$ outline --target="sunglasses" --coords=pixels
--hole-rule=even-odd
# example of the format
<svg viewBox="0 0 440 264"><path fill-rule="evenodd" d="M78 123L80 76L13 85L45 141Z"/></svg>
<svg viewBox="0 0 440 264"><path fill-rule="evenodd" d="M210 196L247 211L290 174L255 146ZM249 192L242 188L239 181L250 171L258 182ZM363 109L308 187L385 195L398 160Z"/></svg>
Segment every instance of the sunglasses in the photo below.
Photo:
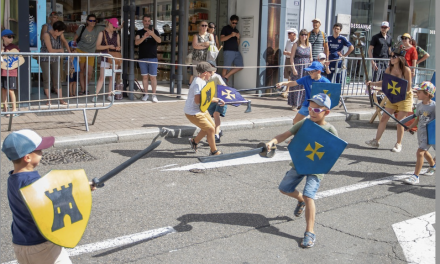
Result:
<svg viewBox="0 0 440 264"><path fill-rule="evenodd" d="M326 58L320 58L319 60L321 61L322 60L326 60Z"/></svg>
<svg viewBox="0 0 440 264"><path fill-rule="evenodd" d="M96 22L96 20L87 20L90 22Z"/></svg>
<svg viewBox="0 0 440 264"><path fill-rule="evenodd" d="M238 24L238 22L232 22L232 24Z"/></svg>
<svg viewBox="0 0 440 264"><path fill-rule="evenodd" d="M314 108L309 106L308 109L310 111L312 111L316 113L320 113L327 110L319 108Z"/></svg>
<svg viewBox="0 0 440 264"><path fill-rule="evenodd" d="M411 38L406 37L402 37L402 40L406 40Z"/></svg>
<svg viewBox="0 0 440 264"><path fill-rule="evenodd" d="M392 54L391 58L395 59L399 57L397 55L393 55Z"/></svg>
<svg viewBox="0 0 440 264"><path fill-rule="evenodd" d="M308 34L301 34L301 36L308 36Z"/></svg>
<svg viewBox="0 0 440 264"><path fill-rule="evenodd" d="M386 26L382 27L380 28L382 29L387 29L389 27L384 27Z"/></svg>
<svg viewBox="0 0 440 264"><path fill-rule="evenodd" d="M201 25L201 27L208 27L208 25Z"/></svg>
<svg viewBox="0 0 440 264"><path fill-rule="evenodd" d="M8 36L4 36L10 39L14 39L16 37L12 35L6 35Z"/></svg>
<svg viewBox="0 0 440 264"><path fill-rule="evenodd" d="M215 27L214 27L210 27L208 28L215 29Z"/></svg>
<svg viewBox="0 0 440 264"><path fill-rule="evenodd" d="M293 32L288 32L288 35L295 34L293 35L297 35Z"/></svg>
<svg viewBox="0 0 440 264"><path fill-rule="evenodd" d="M316 70L311 70L313 71L308 71L309 76L310 75L318 71Z"/></svg>

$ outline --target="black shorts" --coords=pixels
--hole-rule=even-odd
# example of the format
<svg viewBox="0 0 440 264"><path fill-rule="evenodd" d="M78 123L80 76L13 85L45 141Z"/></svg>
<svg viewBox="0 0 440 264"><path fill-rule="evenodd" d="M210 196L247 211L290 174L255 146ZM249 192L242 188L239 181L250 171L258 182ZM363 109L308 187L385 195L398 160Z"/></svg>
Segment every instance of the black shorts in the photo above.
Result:
<svg viewBox="0 0 440 264"><path fill-rule="evenodd" d="M74 72L71 79L70 74L68 75L69 79L69 81L70 83L75 82L77 82L77 72Z"/></svg>
<svg viewBox="0 0 440 264"><path fill-rule="evenodd" d="M9 84L9 88L10 90L17 89L17 77L9 77L9 83L8 82L8 77L4 76L3 76L1 78L1 88L7 89Z"/></svg>

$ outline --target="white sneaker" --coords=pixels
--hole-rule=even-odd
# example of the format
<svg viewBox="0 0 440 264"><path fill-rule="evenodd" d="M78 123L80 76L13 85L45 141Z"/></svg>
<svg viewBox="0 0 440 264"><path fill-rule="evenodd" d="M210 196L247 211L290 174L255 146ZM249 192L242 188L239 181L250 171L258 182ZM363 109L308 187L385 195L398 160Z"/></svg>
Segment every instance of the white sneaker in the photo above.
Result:
<svg viewBox="0 0 440 264"><path fill-rule="evenodd" d="M150 95L146 94L142 97L142 101L147 101L149 97L149 96Z"/></svg>
<svg viewBox="0 0 440 264"><path fill-rule="evenodd" d="M425 173L422 174L425 175L430 176L434 175L435 171L435 167L429 167Z"/></svg>
<svg viewBox="0 0 440 264"><path fill-rule="evenodd" d="M415 175L414 175L410 176L411 177L405 179L404 182L411 185L418 184L419 182L419 177Z"/></svg>
<svg viewBox="0 0 440 264"><path fill-rule="evenodd" d="M93 97L92 98L92 102L95 103L96 103L97 99L97 97L95 96Z"/></svg>
<svg viewBox="0 0 440 264"><path fill-rule="evenodd" d="M397 142L392 150L392 152L401 152L402 148L402 144L399 144Z"/></svg>
<svg viewBox="0 0 440 264"><path fill-rule="evenodd" d="M158 103L158 99L157 99L156 95L152 95L152 102L157 103Z"/></svg>
<svg viewBox="0 0 440 264"><path fill-rule="evenodd" d="M371 139L373 140L365 141L365 145L366 144L374 148L379 148L380 144L376 139Z"/></svg>
<svg viewBox="0 0 440 264"><path fill-rule="evenodd" d="M107 95L107 100L110 101L114 100L113 99L113 96L109 95L108 97Z"/></svg>

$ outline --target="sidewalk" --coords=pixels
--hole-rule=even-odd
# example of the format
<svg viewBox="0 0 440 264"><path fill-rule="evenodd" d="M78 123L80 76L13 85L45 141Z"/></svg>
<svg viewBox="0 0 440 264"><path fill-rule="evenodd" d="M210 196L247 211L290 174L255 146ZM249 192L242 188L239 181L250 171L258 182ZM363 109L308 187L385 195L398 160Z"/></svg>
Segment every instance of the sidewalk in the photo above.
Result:
<svg viewBox="0 0 440 264"><path fill-rule="evenodd" d="M162 127L167 127L171 132L167 135L172 137L190 136L196 131L196 127L191 124L186 118L183 111L185 99L177 99L175 95L169 95L169 87L159 86L157 92L159 103L151 103L151 97L148 102L139 100L131 101L127 99L116 101L109 109L99 110L95 125L91 125L95 111L87 111L90 132L86 131L82 111L59 112L48 115L38 115L31 113L13 118L12 131L27 128L32 129L43 136L56 136L56 142L55 147L66 147L112 143L145 139L152 139L158 135ZM250 96L246 93L246 98L252 100L252 112L244 113L247 107L243 105L238 107L228 106L226 117L222 119L222 130L229 130L252 129L258 127L287 125L291 124L296 112L292 111L287 104L287 100L279 96L265 97ZM369 119L374 111L370 106L367 97L360 98L349 98L346 102L347 109L353 119ZM332 110L330 120L346 120L346 115L343 107L337 107ZM9 134L8 127L9 118L1 117L1 141ZM182 88L182 98L186 98L188 88Z"/></svg>

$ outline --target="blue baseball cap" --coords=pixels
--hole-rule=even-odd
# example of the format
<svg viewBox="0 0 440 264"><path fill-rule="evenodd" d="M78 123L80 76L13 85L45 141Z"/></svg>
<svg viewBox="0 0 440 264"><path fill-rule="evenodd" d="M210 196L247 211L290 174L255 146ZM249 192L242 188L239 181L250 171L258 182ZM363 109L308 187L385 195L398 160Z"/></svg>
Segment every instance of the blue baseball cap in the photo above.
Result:
<svg viewBox="0 0 440 264"><path fill-rule="evenodd" d="M313 61L311 65L309 67L304 69L305 71L309 71L318 70L322 72L323 70L323 66L320 62L316 61Z"/></svg>
<svg viewBox="0 0 440 264"><path fill-rule="evenodd" d="M309 102L313 102L319 105L319 106L323 106L329 109L330 111L331 107L331 101L330 97L326 94L322 93L320 93L313 96L312 99L308 99Z"/></svg>
<svg viewBox="0 0 440 264"><path fill-rule="evenodd" d="M1 37L11 35L15 35L10 29L6 29L1 32Z"/></svg>
<svg viewBox="0 0 440 264"><path fill-rule="evenodd" d="M32 152L36 150L40 150L49 148L53 146L55 141L54 137L42 137L38 135L35 131L28 129L22 129L24 130L15 131L8 135L5 139L2 146L2 150L8 158L8 159L12 161L17 160Z"/></svg>
<svg viewBox="0 0 440 264"><path fill-rule="evenodd" d="M73 41L69 41L68 44L69 47L74 48L76 49L77 47L77 43L76 42L72 40Z"/></svg>

